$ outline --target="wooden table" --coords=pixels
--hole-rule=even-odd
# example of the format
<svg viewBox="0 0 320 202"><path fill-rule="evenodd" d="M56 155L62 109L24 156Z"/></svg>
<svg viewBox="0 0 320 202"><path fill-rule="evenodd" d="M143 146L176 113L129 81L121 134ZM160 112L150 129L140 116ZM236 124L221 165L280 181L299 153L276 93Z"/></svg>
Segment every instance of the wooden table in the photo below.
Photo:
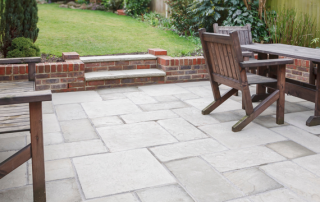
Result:
<svg viewBox="0 0 320 202"><path fill-rule="evenodd" d="M241 48L253 52L258 53L258 60L265 59L275 59L280 57L278 56L284 56L293 58L297 59L310 60L310 74L312 74L314 69L314 64L318 64L317 73L317 80L316 85L308 83L300 82L292 79L286 78L286 83L285 85L286 93L315 103L315 107L314 116L310 116L305 125L311 126L320 125L320 49L316 49L282 44L251 44L249 45L242 45ZM256 95L251 96L253 101L257 101L261 100L267 96L273 90L269 89L267 94L266 87L261 85L257 85L257 90ZM263 76L276 77L276 67L259 67L257 70L257 74ZM273 86L266 86L271 88Z"/></svg>

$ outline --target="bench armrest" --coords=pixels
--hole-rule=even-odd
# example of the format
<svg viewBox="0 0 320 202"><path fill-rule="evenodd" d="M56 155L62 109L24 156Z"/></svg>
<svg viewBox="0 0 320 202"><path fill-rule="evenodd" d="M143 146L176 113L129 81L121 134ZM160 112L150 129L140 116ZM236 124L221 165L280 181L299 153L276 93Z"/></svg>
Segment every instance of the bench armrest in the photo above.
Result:
<svg viewBox="0 0 320 202"><path fill-rule="evenodd" d="M243 58L244 57L254 57L254 53L249 51L242 51Z"/></svg>
<svg viewBox="0 0 320 202"><path fill-rule="evenodd" d="M43 91L39 91L21 92L16 92L10 93L0 94L0 105L20 104L25 103L35 102L50 101L52 100L52 94L50 90L47 90Z"/></svg>
<svg viewBox="0 0 320 202"><path fill-rule="evenodd" d="M295 62L291 59L270 59L268 60L252 60L248 61L240 62L240 67L245 68L253 68L267 66L285 65L286 64L292 64Z"/></svg>

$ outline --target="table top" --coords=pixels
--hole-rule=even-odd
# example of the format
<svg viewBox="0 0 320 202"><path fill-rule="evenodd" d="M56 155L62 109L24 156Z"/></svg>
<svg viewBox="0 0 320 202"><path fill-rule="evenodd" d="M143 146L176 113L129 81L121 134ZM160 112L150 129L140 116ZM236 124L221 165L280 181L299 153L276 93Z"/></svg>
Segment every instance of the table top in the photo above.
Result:
<svg viewBox="0 0 320 202"><path fill-rule="evenodd" d="M256 44L245 45L241 45L241 49L242 48L249 51L261 53L272 54L282 56L290 57L294 58L299 59L309 60L316 63L320 63L320 49L309 48L305 47L296 46L283 44L260 44L254 43Z"/></svg>

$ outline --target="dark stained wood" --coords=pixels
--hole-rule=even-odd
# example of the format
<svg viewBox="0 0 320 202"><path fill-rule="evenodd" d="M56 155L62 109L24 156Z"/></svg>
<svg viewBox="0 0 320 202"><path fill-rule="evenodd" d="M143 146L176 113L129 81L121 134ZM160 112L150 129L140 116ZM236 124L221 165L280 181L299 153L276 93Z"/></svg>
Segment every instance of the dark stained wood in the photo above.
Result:
<svg viewBox="0 0 320 202"><path fill-rule="evenodd" d="M309 67L310 71L309 78L309 83L315 85L316 77L315 65L314 63L310 61Z"/></svg>
<svg viewBox="0 0 320 202"><path fill-rule="evenodd" d="M31 158L31 145L29 144L18 152L14 154L10 157L4 161L0 163L0 179L1 179L14 170L27 161Z"/></svg>
<svg viewBox="0 0 320 202"><path fill-rule="evenodd" d="M286 65L284 64L278 66L277 75L278 80L277 85L278 90L279 88L279 98L277 101L277 105L276 122L278 124L284 124L284 119L285 101L285 75Z"/></svg>
<svg viewBox="0 0 320 202"><path fill-rule="evenodd" d="M37 63L41 62L41 58L39 57L27 57L23 58L6 58L0 59L0 64L14 64L31 63Z"/></svg>
<svg viewBox="0 0 320 202"><path fill-rule="evenodd" d="M42 102L31 102L30 104L29 102L30 112L30 128L31 136L32 158L32 162L33 184L33 191L34 201L37 202L41 202L46 201L45 177L44 158L43 136L42 117Z"/></svg>
<svg viewBox="0 0 320 202"><path fill-rule="evenodd" d="M261 96L261 95L266 93L266 87L265 87L261 85L257 85L256 88L256 95L252 96L252 101L255 102L261 101L262 100L258 98L264 97L263 98L265 99L266 97ZM263 76L266 77L267 75L267 67L263 66L259 66L258 68L257 66L257 75ZM268 59L268 55L263 53L258 53L258 60L264 60Z"/></svg>
<svg viewBox="0 0 320 202"><path fill-rule="evenodd" d="M306 125L309 126L315 126L320 125L320 116L310 116L306 122Z"/></svg>
<svg viewBox="0 0 320 202"><path fill-rule="evenodd" d="M272 66L286 64L292 64L295 62L291 59L271 59L267 60L252 60L248 61L240 62L240 66L243 68L254 68L258 66L261 67Z"/></svg>
<svg viewBox="0 0 320 202"><path fill-rule="evenodd" d="M320 116L320 63L318 63L317 74L317 79L316 83L317 83L316 89L315 102L315 116Z"/></svg>
<svg viewBox="0 0 320 202"><path fill-rule="evenodd" d="M37 63L28 63L28 77L29 81L35 81L36 64Z"/></svg>
<svg viewBox="0 0 320 202"><path fill-rule="evenodd" d="M292 64L293 60L286 59L282 60L260 61L243 62L244 60L240 45L238 32L230 32L229 35L222 36L218 34L207 33L204 29L199 30L201 42L203 47L204 55L206 61L211 83L214 84L212 89L214 95L215 101L202 110L202 114L206 115L209 114L239 90L242 90L243 101L243 108L245 109L247 116L238 123L231 129L234 131L239 131L242 129L274 102L278 101L277 119L277 123L281 124L281 117L284 117L284 109L285 73L285 64ZM272 83L279 87L279 91L278 89L259 105L255 108L253 108L249 87L250 84L261 84L264 83ZM257 66L279 65L280 63L282 68L278 73L279 75L278 80L248 73L246 70L246 66L250 67ZM233 88L226 93L220 98L220 92L217 83L223 84ZM241 68L241 63L245 67ZM239 37L245 37L243 35Z"/></svg>
<svg viewBox="0 0 320 202"><path fill-rule="evenodd" d="M52 95L50 90L45 90L47 91L39 91L27 92L15 93L0 94L0 105L17 104L33 102L46 101L51 101L52 99Z"/></svg>

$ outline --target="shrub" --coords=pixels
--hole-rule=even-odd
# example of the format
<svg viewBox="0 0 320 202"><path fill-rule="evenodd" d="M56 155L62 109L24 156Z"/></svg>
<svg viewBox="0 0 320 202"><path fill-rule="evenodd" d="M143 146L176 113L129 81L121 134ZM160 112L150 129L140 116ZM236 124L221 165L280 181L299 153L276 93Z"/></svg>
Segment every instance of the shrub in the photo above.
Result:
<svg viewBox="0 0 320 202"><path fill-rule="evenodd" d="M259 16L258 10L259 6L259 2L258 0L254 1L251 5L251 10L248 10L246 6L244 5L243 1L235 0L229 2L228 15L226 19L223 23L224 26L243 26L247 24L251 24L253 41L254 41L258 42L264 40L264 41L268 41L269 40L268 33L264 19L260 19Z"/></svg>
<svg viewBox="0 0 320 202"><path fill-rule="evenodd" d="M177 32L182 33L190 34L190 26L191 28L194 24L187 11L187 7L194 1L192 0L168 0L167 3L170 7L171 21L177 30Z"/></svg>
<svg viewBox="0 0 320 202"><path fill-rule="evenodd" d="M119 9L123 8L123 6L124 0L102 0L102 3L101 4L105 6L106 9L110 9L114 12L118 10Z"/></svg>
<svg viewBox="0 0 320 202"><path fill-rule="evenodd" d="M126 13L129 15L141 15L147 13L149 10L149 5L151 1L152 0L128 0L127 2L126 9Z"/></svg>
<svg viewBox="0 0 320 202"><path fill-rule="evenodd" d="M223 0L195 0L193 3L188 6L187 12L193 23L190 28L194 30L194 31L198 31L199 28L206 28L206 30L212 32L213 30L213 24L217 22L219 23L219 18L220 20L223 14L226 9L224 4L230 0L221 1Z"/></svg>
<svg viewBox="0 0 320 202"><path fill-rule="evenodd" d="M39 47L32 42L30 38L19 37L12 40L12 44L8 49L7 57L9 58L22 57L31 57L40 56L40 51Z"/></svg>

